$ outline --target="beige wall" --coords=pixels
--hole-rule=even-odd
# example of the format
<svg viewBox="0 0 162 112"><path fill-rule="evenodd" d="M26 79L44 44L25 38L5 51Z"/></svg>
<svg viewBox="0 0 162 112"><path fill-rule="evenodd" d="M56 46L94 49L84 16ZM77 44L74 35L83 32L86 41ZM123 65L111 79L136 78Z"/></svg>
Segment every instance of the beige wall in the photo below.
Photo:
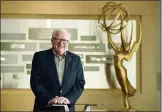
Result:
<svg viewBox="0 0 162 112"><path fill-rule="evenodd" d="M141 46L142 50L141 56L142 88L142 92L137 91L136 95L129 99L133 107L139 110L157 110L156 99L156 42L157 34L155 33L156 25L156 20L157 16L156 9L157 2L153 1L147 2L149 1L121 1L117 3L122 3L129 11L130 15L142 15L143 33L143 37ZM49 1L48 2L42 1L25 1L21 2L1 1L1 17L15 17L19 18L24 17L34 17L53 18L57 17L65 15L81 16L79 17L98 15L100 9L106 2L93 1L93 2L88 1L80 2L82 1L75 2L77 1L53 1L55 2ZM13 111L13 110L17 111L21 111L25 110L27 111L32 110L34 101L34 97L31 90L1 90L1 110L4 111ZM113 105L107 109L111 110L117 110L123 107L122 102L122 96L120 91L116 89L111 89L109 90L85 90L83 94L79 99L78 103L103 103L107 104L112 103Z"/></svg>

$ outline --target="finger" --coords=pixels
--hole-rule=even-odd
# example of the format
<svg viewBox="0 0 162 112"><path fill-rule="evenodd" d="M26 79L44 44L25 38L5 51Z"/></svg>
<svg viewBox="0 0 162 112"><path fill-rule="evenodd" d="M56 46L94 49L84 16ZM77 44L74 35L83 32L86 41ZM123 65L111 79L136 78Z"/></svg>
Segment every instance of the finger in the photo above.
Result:
<svg viewBox="0 0 162 112"><path fill-rule="evenodd" d="M66 100L66 98L65 97L61 97L59 101L59 103L63 104Z"/></svg>
<svg viewBox="0 0 162 112"><path fill-rule="evenodd" d="M53 104L53 100L50 100L49 104Z"/></svg>
<svg viewBox="0 0 162 112"><path fill-rule="evenodd" d="M65 104L70 104L70 101L67 99L65 102Z"/></svg>
<svg viewBox="0 0 162 112"><path fill-rule="evenodd" d="M57 100L55 100L54 103L57 104Z"/></svg>
<svg viewBox="0 0 162 112"><path fill-rule="evenodd" d="M61 103L66 100L64 98L60 98L58 102L59 103Z"/></svg>
<svg viewBox="0 0 162 112"><path fill-rule="evenodd" d="M68 104L67 101L64 101L63 104Z"/></svg>
<svg viewBox="0 0 162 112"><path fill-rule="evenodd" d="M65 104L69 104L67 100L63 103Z"/></svg>
<svg viewBox="0 0 162 112"><path fill-rule="evenodd" d="M63 99L65 98L63 97L59 97L58 99L58 103L59 102Z"/></svg>
<svg viewBox="0 0 162 112"><path fill-rule="evenodd" d="M55 98L54 101L55 104L59 103L58 102L58 98Z"/></svg>
<svg viewBox="0 0 162 112"><path fill-rule="evenodd" d="M71 104L69 102L65 102L64 104Z"/></svg>
<svg viewBox="0 0 162 112"><path fill-rule="evenodd" d="M50 99L50 104L53 104L55 100L54 101L54 97L51 101Z"/></svg>
<svg viewBox="0 0 162 112"><path fill-rule="evenodd" d="M60 98L57 96L55 96L55 98Z"/></svg>
<svg viewBox="0 0 162 112"><path fill-rule="evenodd" d="M61 104L63 104L67 101L65 99L61 99L59 102Z"/></svg>

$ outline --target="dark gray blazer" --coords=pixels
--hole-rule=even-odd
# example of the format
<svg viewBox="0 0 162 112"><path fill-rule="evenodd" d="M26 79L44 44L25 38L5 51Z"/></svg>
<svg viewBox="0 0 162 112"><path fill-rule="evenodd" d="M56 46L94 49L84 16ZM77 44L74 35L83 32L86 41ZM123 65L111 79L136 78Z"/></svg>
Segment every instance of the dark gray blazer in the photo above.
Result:
<svg viewBox="0 0 162 112"><path fill-rule="evenodd" d="M35 94L35 98L34 111L41 110L43 110L50 100L56 96L63 96L69 99L72 105L71 106L71 110L74 111L74 105L77 100L81 95L84 89L85 82L83 70L80 58L79 56L68 51L66 51L65 62L65 68L64 75L63 79L62 86L60 86L56 66L54 60L54 54L51 48L47 50L41 51L35 53L33 58L32 65L31 75L30 82L31 88L34 94Z"/></svg>

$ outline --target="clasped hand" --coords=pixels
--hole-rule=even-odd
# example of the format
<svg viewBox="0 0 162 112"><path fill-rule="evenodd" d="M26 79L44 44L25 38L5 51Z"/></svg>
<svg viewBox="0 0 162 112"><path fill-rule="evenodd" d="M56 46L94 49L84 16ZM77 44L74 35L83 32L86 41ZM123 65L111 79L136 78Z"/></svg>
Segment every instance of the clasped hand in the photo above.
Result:
<svg viewBox="0 0 162 112"><path fill-rule="evenodd" d="M49 103L52 104L70 104L70 101L65 97L61 97L55 96L55 98L51 99Z"/></svg>

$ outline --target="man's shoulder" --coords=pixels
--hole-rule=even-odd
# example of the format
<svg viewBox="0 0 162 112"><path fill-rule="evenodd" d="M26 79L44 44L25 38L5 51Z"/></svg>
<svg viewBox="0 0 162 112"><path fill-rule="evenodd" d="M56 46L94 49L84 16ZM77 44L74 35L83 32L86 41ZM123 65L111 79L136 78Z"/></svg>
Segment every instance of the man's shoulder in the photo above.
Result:
<svg viewBox="0 0 162 112"><path fill-rule="evenodd" d="M78 57L80 56L72 52L68 51L67 52L69 56L80 58Z"/></svg>
<svg viewBox="0 0 162 112"><path fill-rule="evenodd" d="M35 52L35 54L40 55L46 54L46 53L50 51L52 49L48 49L46 50L42 50Z"/></svg>

